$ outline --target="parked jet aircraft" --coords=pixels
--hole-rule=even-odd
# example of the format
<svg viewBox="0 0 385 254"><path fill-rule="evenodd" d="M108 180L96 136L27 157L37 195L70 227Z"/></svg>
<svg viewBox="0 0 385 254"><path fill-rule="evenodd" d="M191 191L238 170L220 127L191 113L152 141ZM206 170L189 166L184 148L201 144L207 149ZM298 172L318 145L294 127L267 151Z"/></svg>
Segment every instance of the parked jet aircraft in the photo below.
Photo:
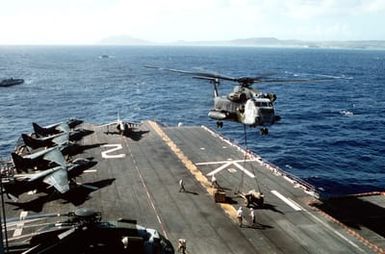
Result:
<svg viewBox="0 0 385 254"><path fill-rule="evenodd" d="M64 122L53 124L48 126L42 127L36 123L32 123L34 131L37 137L45 137L51 135L57 134L63 132L68 132L75 127L83 122L82 120L74 119L70 119L66 122Z"/></svg>
<svg viewBox="0 0 385 254"><path fill-rule="evenodd" d="M130 136L135 128L141 127L142 123L138 123L127 121L121 120L118 112L117 119L117 120L110 123L98 126L99 127L107 127L107 134L119 134L125 136ZM111 126L115 126L117 130L117 132L110 132L109 127Z"/></svg>
<svg viewBox="0 0 385 254"><path fill-rule="evenodd" d="M85 170L95 165L97 162L87 159L81 158L75 159L71 164L66 164L63 155L60 159L62 165L54 167L41 171L36 172L31 174L18 174L13 176L6 179L2 182L4 188L7 193L12 196L17 197L23 193L34 190L45 192L48 188L53 187L61 194L66 193L70 188L70 180L78 176Z"/></svg>
<svg viewBox="0 0 385 254"><path fill-rule="evenodd" d="M42 150L41 150L34 153L22 156L16 153L11 153L12 159L17 172L22 172L20 171L28 172L29 169L36 170L41 169L45 169L57 165L64 165L61 159L63 156L57 147L54 147Z"/></svg>
<svg viewBox="0 0 385 254"><path fill-rule="evenodd" d="M39 138L35 138L30 136L26 134L21 134L23 140L25 145L29 148L30 148L30 151L36 149L43 147L48 147L57 146L55 145L61 146L69 143L70 141L69 134L68 132L64 132L62 133L56 134L51 136Z"/></svg>

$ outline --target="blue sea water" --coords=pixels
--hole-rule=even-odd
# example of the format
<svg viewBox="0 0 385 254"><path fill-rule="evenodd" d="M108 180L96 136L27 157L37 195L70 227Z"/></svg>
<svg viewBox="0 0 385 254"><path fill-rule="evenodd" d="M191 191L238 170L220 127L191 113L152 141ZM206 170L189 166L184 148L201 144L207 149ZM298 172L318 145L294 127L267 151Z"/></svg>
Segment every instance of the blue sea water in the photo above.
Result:
<svg viewBox="0 0 385 254"><path fill-rule="evenodd" d="M122 118L133 120L155 119L167 125L177 125L180 121L186 125L204 124L215 128L215 123L206 116L212 105L212 86L205 81L193 79L185 75L144 68L143 65L156 65L175 68L214 71L233 76L242 76L269 73L282 77L296 77L300 78L330 76L335 78L327 82L288 84L261 84L257 86L261 91L277 93L276 109L283 119L271 127L268 136L260 136L257 129L248 129L248 147L270 162L303 179L330 194L343 194L385 190L385 51L320 49L239 48L233 47L146 47L40 46L1 46L0 51L0 78L23 78L27 81L22 85L0 89L0 157L7 157L14 146L21 132L31 132L31 122L37 122L45 125L74 117L97 123L104 123L115 120L118 110ZM217 130L242 145L244 141L243 127L237 123L226 122L223 129ZM222 95L233 87L230 83L222 83L221 88ZM110 58L100 58L107 54Z"/></svg>

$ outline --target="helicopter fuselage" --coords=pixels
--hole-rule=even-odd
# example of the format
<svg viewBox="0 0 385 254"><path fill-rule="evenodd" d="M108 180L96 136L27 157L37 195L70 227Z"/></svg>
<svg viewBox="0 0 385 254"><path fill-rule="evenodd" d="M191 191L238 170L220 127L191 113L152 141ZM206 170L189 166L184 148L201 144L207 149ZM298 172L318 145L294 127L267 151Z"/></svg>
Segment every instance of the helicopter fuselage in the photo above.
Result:
<svg viewBox="0 0 385 254"><path fill-rule="evenodd" d="M242 123L253 127L258 126L267 126L272 124L280 118L274 114L275 112L273 102L269 95L259 94L254 90L237 86L232 93L226 96L218 96L214 97L214 108L208 112L208 116L213 119L219 121L230 120Z"/></svg>

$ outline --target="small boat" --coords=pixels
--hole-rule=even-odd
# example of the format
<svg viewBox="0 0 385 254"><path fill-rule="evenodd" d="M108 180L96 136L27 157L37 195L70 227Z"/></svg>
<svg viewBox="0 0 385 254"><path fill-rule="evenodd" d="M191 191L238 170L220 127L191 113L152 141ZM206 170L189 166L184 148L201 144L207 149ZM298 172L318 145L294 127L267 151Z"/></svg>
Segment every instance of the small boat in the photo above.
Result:
<svg viewBox="0 0 385 254"><path fill-rule="evenodd" d="M24 83L24 79L17 79L9 78L11 79L7 79L1 80L0 85L0 87L7 87L17 85Z"/></svg>

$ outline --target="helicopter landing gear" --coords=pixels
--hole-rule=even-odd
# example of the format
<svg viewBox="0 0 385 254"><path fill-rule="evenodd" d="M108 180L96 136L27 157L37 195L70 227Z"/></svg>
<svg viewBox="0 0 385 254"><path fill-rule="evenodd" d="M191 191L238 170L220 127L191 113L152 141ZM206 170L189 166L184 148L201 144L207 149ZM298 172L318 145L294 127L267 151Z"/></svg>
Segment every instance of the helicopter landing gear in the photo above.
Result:
<svg viewBox="0 0 385 254"><path fill-rule="evenodd" d="M217 121L217 128L222 128L223 126L223 122Z"/></svg>
<svg viewBox="0 0 385 254"><path fill-rule="evenodd" d="M264 127L260 129L260 135L264 136L268 135L268 128Z"/></svg>

